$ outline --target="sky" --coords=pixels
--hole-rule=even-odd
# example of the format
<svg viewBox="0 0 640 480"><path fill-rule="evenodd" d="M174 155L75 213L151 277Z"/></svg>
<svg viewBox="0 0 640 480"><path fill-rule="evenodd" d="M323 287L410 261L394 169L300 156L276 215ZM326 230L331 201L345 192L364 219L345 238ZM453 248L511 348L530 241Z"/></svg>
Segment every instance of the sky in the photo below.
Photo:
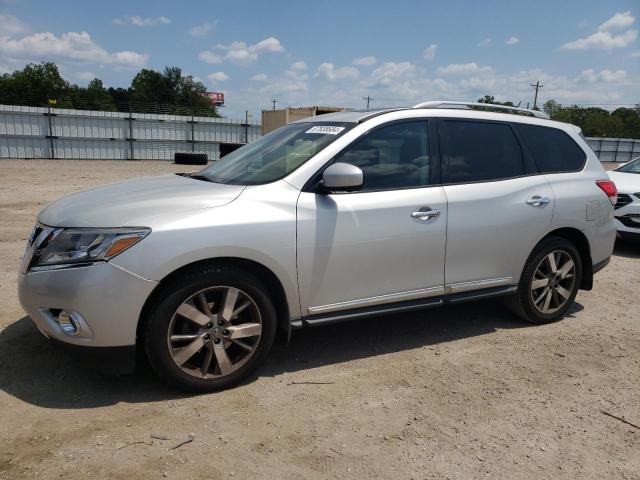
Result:
<svg viewBox="0 0 640 480"><path fill-rule="evenodd" d="M225 92L226 104L220 114L233 118L243 117L246 109L255 119L277 99L277 107L318 105L364 108L366 96L372 97L371 107L403 106L429 100L474 100L489 94L500 100L533 104L534 89L529 85L540 80L539 104L551 99L564 104L598 104L611 106L640 103L640 0L522 0L368 1L209 1L113 0L106 2L63 0L0 0L0 73L10 72L30 62L55 61L66 79L83 86L96 76L108 86L127 87L139 69L178 66L204 83L209 91Z"/></svg>

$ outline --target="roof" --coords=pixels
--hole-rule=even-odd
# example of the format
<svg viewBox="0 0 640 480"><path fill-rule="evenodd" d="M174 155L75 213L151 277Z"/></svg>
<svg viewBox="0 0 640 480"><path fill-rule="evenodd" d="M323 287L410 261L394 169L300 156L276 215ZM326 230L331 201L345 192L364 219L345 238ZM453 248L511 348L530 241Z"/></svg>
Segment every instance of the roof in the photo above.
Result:
<svg viewBox="0 0 640 480"><path fill-rule="evenodd" d="M292 123L303 123L312 122L316 123L325 122L361 123L371 118L387 113L406 110L426 109L427 110L454 110L458 111L463 110L487 113L494 113L512 115L518 115L522 117L537 118L543 120L549 120L549 116L545 113L540 111L507 106L495 104L489 104L469 102L445 101L432 101L420 103L412 107L390 108L371 110L349 110L319 115L312 117L304 118Z"/></svg>
<svg viewBox="0 0 640 480"><path fill-rule="evenodd" d="M376 110L348 110L319 115L311 117L307 117L291 123L306 123L313 122L317 123L326 122L335 122L358 123L367 119L368 118L385 113L400 110L398 109L380 109Z"/></svg>

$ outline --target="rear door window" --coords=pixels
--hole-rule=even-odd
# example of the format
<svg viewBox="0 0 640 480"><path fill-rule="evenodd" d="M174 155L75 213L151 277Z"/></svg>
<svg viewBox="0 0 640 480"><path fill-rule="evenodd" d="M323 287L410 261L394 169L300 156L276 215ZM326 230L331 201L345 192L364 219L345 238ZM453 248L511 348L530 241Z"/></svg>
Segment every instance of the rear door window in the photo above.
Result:
<svg viewBox="0 0 640 480"><path fill-rule="evenodd" d="M439 134L442 163L442 183L447 184L497 180L525 175L525 170L522 149L510 125L505 123L480 122L474 121L443 120L439 126Z"/></svg>
<svg viewBox="0 0 640 480"><path fill-rule="evenodd" d="M541 173L553 173L578 171L582 169L586 160L586 154L575 142L569 135L559 129L534 125L520 124L515 124L514 126L538 168Z"/></svg>

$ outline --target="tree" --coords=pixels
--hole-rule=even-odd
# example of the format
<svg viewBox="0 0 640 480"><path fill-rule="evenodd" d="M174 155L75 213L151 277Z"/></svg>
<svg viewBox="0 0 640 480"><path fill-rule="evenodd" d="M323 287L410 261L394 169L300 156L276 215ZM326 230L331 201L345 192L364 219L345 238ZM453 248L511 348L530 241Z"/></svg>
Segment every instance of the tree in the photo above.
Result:
<svg viewBox="0 0 640 480"><path fill-rule="evenodd" d="M145 107L152 107L155 113L166 113L157 111L161 105L169 105L174 103L175 97L175 93L168 84L164 76L155 70L143 69L132 79L131 90L131 98L132 102L146 104Z"/></svg>
<svg viewBox="0 0 640 480"><path fill-rule="evenodd" d="M96 110L116 111L117 109L113 98L100 80L96 78L90 82L86 88L79 87L75 85L72 87L73 95L73 103L76 108Z"/></svg>
<svg viewBox="0 0 640 480"><path fill-rule="evenodd" d="M24 104L42 106L47 105L50 98L56 100L59 107L72 107L73 105L69 96L71 90L70 85L60 74L57 66L51 62L43 62L39 64L27 64L23 70L17 70L10 74L3 75L0 85L0 100L6 103L15 104Z"/></svg>
<svg viewBox="0 0 640 480"><path fill-rule="evenodd" d="M165 67L163 73L149 69L142 69L133 79L129 88L106 88L100 79L95 78L85 87L71 84L61 76L57 66L49 61L38 64L27 64L24 69L8 74L0 75L0 103L33 106L46 106L49 99L55 99L57 107L68 108L87 109L128 112L131 107L134 111L149 113L171 113L185 115L218 116L216 109L206 97L206 87L190 75L184 76L179 67Z"/></svg>

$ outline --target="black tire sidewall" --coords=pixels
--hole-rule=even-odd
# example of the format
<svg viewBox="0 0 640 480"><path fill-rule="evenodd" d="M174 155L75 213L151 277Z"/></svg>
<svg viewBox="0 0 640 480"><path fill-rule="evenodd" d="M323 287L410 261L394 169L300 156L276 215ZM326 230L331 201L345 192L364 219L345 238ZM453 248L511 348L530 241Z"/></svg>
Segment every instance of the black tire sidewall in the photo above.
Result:
<svg viewBox="0 0 640 480"><path fill-rule="evenodd" d="M518 289L517 298L519 309L526 320L533 323L541 324L553 322L563 317L566 312L573 304L576 296L580 287L582 276L582 262L579 252L571 242L561 237L551 237L541 242L530 256L523 271ZM546 255L555 250L560 250L565 252L570 255L575 265L575 280L570 297L564 306L558 311L548 314L544 314L538 310L533 304L530 292L531 281L540 262Z"/></svg>
<svg viewBox="0 0 640 480"><path fill-rule="evenodd" d="M189 272L174 279L168 283L157 297L157 303L149 310L143 335L145 350L150 363L156 372L168 383L183 390L201 392L221 390L238 384L260 366L268 354L275 338L277 323L275 309L266 289L256 277L235 268L221 267L212 267L198 272ZM196 292L214 286L227 286L236 287L252 297L260 312L262 324L262 333L255 353L245 364L227 376L213 379L199 379L188 374L175 364L171 356L167 342L167 334L171 320L179 305Z"/></svg>

